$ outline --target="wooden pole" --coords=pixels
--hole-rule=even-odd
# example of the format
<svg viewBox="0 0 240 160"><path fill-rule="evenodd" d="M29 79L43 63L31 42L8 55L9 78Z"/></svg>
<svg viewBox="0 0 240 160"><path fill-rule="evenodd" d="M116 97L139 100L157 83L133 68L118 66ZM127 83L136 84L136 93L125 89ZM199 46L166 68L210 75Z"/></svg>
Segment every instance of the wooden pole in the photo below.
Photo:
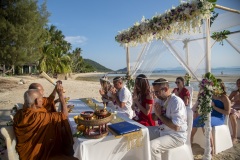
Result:
<svg viewBox="0 0 240 160"><path fill-rule="evenodd" d="M206 73L209 72L211 72L211 46L210 42L211 44L210 37L211 39L210 34L210 21L209 17L206 21Z"/></svg>
<svg viewBox="0 0 240 160"><path fill-rule="evenodd" d="M215 7L216 8L228 11L240 14L240 11L238 10L233 9L226 7L216 4Z"/></svg>
<svg viewBox="0 0 240 160"><path fill-rule="evenodd" d="M212 147L211 149L210 135L212 131L211 122L211 113L208 113L207 117L207 121L206 119L204 127L205 131L205 147L204 151L203 160L211 160L212 156L211 153ZM211 52L210 35L210 18L207 18L206 21L206 73L209 72L211 72ZM207 104L210 106L211 104L212 103Z"/></svg>
<svg viewBox="0 0 240 160"><path fill-rule="evenodd" d="M127 68L127 75L130 76L130 60L129 49L127 45L126 50L126 52L127 56L126 54Z"/></svg>

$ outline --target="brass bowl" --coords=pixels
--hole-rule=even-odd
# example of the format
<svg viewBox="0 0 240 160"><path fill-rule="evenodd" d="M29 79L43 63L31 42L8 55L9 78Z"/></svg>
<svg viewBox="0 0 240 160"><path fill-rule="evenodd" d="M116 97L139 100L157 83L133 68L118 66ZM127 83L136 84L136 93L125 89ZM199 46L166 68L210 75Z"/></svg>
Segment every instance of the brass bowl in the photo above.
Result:
<svg viewBox="0 0 240 160"><path fill-rule="evenodd" d="M106 124L112 120L113 119L113 115L111 113L107 113L106 115L107 116L101 119L92 118L94 117L94 116L89 120L85 120L82 116L78 115L80 116L74 116L74 119L76 124L80 124L86 126L97 126Z"/></svg>
<svg viewBox="0 0 240 160"><path fill-rule="evenodd" d="M81 114L81 117L85 118L89 118L93 117L94 113L93 111L83 111L85 112L81 112L80 116Z"/></svg>
<svg viewBox="0 0 240 160"><path fill-rule="evenodd" d="M106 116L108 113L109 112L105 109L100 109L102 110L95 111L95 114L98 116Z"/></svg>

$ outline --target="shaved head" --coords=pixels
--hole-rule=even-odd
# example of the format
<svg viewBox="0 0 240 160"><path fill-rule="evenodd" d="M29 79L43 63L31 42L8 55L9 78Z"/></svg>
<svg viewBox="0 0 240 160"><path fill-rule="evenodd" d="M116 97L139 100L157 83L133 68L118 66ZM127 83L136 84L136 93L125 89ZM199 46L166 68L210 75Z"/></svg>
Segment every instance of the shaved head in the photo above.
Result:
<svg viewBox="0 0 240 160"><path fill-rule="evenodd" d="M24 102L27 107L31 107L35 105L37 105L37 107L41 107L42 106L42 95L38 89L31 89L27 90L24 94ZM39 103L39 99L40 101L41 103Z"/></svg>
<svg viewBox="0 0 240 160"><path fill-rule="evenodd" d="M39 92L43 95L44 90L41 84L37 83L32 83L31 85L30 83L29 90L31 89L35 89L39 90Z"/></svg>
<svg viewBox="0 0 240 160"><path fill-rule="evenodd" d="M42 85L38 83L32 83L31 85L30 83L29 89L43 89Z"/></svg>

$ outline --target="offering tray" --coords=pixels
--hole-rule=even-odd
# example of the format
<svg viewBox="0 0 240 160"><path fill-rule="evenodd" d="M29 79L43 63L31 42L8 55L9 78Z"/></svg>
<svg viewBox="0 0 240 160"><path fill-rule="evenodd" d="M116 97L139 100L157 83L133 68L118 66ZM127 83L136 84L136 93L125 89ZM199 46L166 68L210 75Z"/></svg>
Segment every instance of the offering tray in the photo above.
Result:
<svg viewBox="0 0 240 160"><path fill-rule="evenodd" d="M106 110L102 112L85 111L80 113L82 114L73 117L76 124L85 126L85 128L82 132L84 137L92 139L96 139L101 138L107 135L108 133L107 123L111 121L113 119L113 115ZM100 115L98 114L99 112L100 114Z"/></svg>
<svg viewBox="0 0 240 160"><path fill-rule="evenodd" d="M100 118L102 118L103 116L103 118L107 116L109 112L105 109L103 109L95 111L95 114Z"/></svg>
<svg viewBox="0 0 240 160"><path fill-rule="evenodd" d="M80 116L87 120L89 120L93 117L94 113L93 111L87 111L83 112L79 115L82 115Z"/></svg>
<svg viewBox="0 0 240 160"><path fill-rule="evenodd" d="M82 116L78 115L79 116L74 116L74 120L76 124L80 124L86 126L96 126L104 124L106 124L112 120L113 119L113 115L111 113L107 113L105 118L99 119L98 120L96 115L92 115L94 116L89 120L85 120Z"/></svg>

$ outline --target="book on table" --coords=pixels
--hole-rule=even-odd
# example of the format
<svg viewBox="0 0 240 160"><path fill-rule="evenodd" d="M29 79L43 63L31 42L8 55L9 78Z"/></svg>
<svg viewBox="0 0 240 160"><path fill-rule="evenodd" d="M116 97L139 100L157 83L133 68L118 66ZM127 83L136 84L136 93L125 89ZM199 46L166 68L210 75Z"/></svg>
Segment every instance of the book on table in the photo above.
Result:
<svg viewBox="0 0 240 160"><path fill-rule="evenodd" d="M137 125L124 121L124 122L115 123L115 124L108 125L108 128L114 132L119 135L122 135L133 132L138 131L142 128L141 127Z"/></svg>

